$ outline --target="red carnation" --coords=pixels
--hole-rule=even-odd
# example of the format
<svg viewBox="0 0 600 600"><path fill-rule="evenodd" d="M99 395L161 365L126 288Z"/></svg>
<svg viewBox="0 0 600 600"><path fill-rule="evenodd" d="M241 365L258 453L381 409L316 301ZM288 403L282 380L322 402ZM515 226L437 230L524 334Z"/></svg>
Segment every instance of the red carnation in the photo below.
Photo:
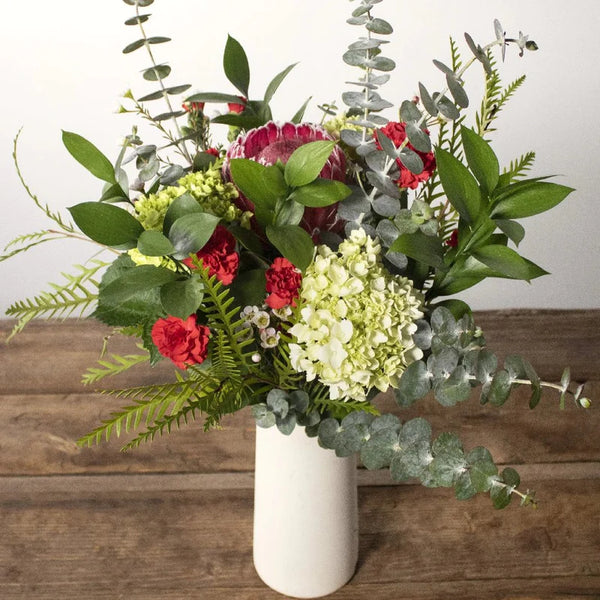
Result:
<svg viewBox="0 0 600 600"><path fill-rule="evenodd" d="M238 114L243 112L246 106L247 100L245 97L239 96L241 103L229 103L227 104L229 111L229 112Z"/></svg>
<svg viewBox="0 0 600 600"><path fill-rule="evenodd" d="M406 146L417 153L422 160L424 167L421 173L415 174L410 171L401 163L400 159L395 159L400 171L400 175L396 182L401 188L416 189L420 183L426 181L434 172L436 165L434 154L430 152L424 153L416 150L409 142ZM405 122L390 122L379 130L393 142L397 149L406 139ZM376 145L380 148L378 141Z"/></svg>
<svg viewBox="0 0 600 600"><path fill-rule="evenodd" d="M191 365L202 363L206 359L210 332L207 326L197 324L195 315L191 315L185 321L177 317L170 316L164 319L159 319L154 323L151 333L152 339L161 354L170 359L178 368L186 370Z"/></svg>
<svg viewBox="0 0 600 600"><path fill-rule="evenodd" d="M225 285L231 284L236 274L239 264L239 255L235 250L236 242L234 237L224 226L218 225L206 245L195 254L202 262L204 266L209 268L209 276L216 275L217 279ZM186 258L182 262L191 268L195 268L191 258Z"/></svg>
<svg viewBox="0 0 600 600"><path fill-rule="evenodd" d="M273 309L279 309L289 305L295 306L295 300L299 295L299 290L301 285L302 277L300 272L291 262L284 258L278 257L274 261L270 268L266 272L266 291L270 294L266 299L266 304Z"/></svg>
<svg viewBox="0 0 600 600"><path fill-rule="evenodd" d="M318 126L306 123L301 124L287 123L279 125L271 121L265 125L251 130L239 136L235 142L228 149L223 167L223 173L226 180L231 181L229 161L236 158L250 159L266 166L274 165L280 160L284 165L296 149L310 142L333 139L328 132ZM324 207L306 207L300 225L310 234L314 241L318 241L320 231L333 231L338 232L343 229L344 223L337 215L337 204ZM345 182L346 172L346 164L344 152L336 145L321 172L319 177ZM241 194L235 203L243 210L254 211L254 204Z"/></svg>

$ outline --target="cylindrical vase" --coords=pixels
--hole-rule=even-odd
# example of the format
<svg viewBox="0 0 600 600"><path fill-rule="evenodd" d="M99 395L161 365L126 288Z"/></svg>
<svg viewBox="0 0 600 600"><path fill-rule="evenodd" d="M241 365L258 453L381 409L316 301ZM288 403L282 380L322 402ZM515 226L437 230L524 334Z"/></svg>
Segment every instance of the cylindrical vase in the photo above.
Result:
<svg viewBox="0 0 600 600"><path fill-rule="evenodd" d="M298 598L317 598L332 593L347 583L354 573L358 555L358 524L356 466L356 456L338 458L333 451L320 447L316 438L308 438L303 427L297 426L289 436L281 433L276 427L266 428L257 427L256 436L254 515L254 565L259 576L269 587L285 595Z"/></svg>

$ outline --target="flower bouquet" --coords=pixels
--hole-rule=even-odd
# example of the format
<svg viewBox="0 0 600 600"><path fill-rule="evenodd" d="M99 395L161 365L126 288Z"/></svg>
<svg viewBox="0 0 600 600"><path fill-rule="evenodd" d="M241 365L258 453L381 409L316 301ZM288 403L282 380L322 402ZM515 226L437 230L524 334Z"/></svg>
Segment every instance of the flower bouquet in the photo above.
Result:
<svg viewBox="0 0 600 600"><path fill-rule="evenodd" d="M502 169L488 139L500 111L524 81L524 76L504 86L497 63L514 47L520 56L538 48L525 34L509 38L497 20L491 42L480 45L466 33L464 50L451 39L449 62L433 61L440 74L439 92L418 84L419 96L392 104L381 93L396 65L383 51L393 26L375 15L379 0L357 0L347 23L359 32L342 57L358 74L341 95L342 107L322 103L318 123L303 120L309 101L277 121L269 103L295 65L278 72L262 95L251 98L249 61L241 44L231 36L226 41L222 64L231 89L225 92L193 91L190 85L167 84L172 67L154 60L155 47L170 39L146 34L149 15L141 11L154 0L123 0L136 12L124 23L140 32L123 53L147 50L150 61L142 76L157 88L141 98L127 91L120 112L134 114L161 134L162 142L145 143L137 126L124 139L115 163L81 135L63 131L63 142L70 155L104 184L99 200L69 207L71 222L41 203L20 178L33 201L54 223L53 228L18 237L5 249L4 259L56 238L85 236L104 251L51 291L9 307L7 314L18 319L13 335L38 315L65 316L92 308L92 316L121 334L139 339L139 354L103 357L83 375L88 384L141 364L170 360L176 368L172 379L147 386L110 391L128 404L78 441L86 446L125 432L135 432L124 448L129 449L199 418L206 429L217 426L224 416L250 406L258 425L289 435L298 427L340 458L357 454L366 469L389 468L393 481L416 478L429 487L451 487L460 501L488 492L496 508L505 508L516 495L524 505L535 505L533 493L521 490L515 469L499 470L487 448L464 449L456 433L434 432L424 416L402 423L397 416L378 412L377 394L390 390L400 406L407 407L430 394L447 408L469 399L478 388L481 403L501 407L516 386L530 386L532 409L540 402L542 387L555 388L562 405L568 396L583 408L591 403L565 373L560 383L542 382L527 359L512 354L501 365L474 321L470 307L455 296L491 276L530 281L547 273L516 250L526 232L519 221L555 207L573 190L542 177L526 177L535 156L528 152ZM463 74L475 64L483 68L485 92L474 118L468 121ZM213 143L212 134L220 127L228 143Z"/></svg>

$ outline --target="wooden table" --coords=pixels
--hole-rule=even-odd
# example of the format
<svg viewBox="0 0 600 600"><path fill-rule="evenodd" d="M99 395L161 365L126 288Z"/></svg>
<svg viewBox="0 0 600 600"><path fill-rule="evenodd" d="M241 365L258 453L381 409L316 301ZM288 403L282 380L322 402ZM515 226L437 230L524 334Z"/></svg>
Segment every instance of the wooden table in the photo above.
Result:
<svg viewBox="0 0 600 600"><path fill-rule="evenodd" d="M282 597L264 587L252 567L252 483L254 424L247 410L224 420L223 430L203 433L198 423L128 453L120 453L117 441L90 449L80 449L73 442L121 404L79 384L80 375L98 356L105 328L92 322L34 323L8 345L0 344L0 598L4 600L135 599L268 600ZM503 356L512 351L526 354L544 379L559 379L563 366L570 365L574 380L588 380L587 394L596 402L587 412L570 405L560 412L556 395L546 394L536 411L528 410L525 389L502 408L480 407L476 398L450 410L427 400L404 413L384 397L381 403L405 419L419 413L429 418L436 432L456 431L469 449L484 443L500 464L516 466L526 487L537 490L539 510L513 506L496 512L486 496L459 503L448 489L427 489L415 484L391 485L387 473L359 472L360 558L356 576L331 599L459 600L600 599L600 311L517 311L477 313L490 347ZM172 370L165 362L153 371L142 368L110 383L116 386L142 384ZM113 352L129 352L122 340L110 343ZM12 323L0 321L0 337L6 339Z"/></svg>

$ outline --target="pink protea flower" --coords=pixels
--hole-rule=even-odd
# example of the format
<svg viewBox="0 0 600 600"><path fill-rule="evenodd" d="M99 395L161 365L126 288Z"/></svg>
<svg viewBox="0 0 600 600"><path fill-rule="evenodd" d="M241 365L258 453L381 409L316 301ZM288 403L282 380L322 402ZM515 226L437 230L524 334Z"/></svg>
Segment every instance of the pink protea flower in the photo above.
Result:
<svg viewBox="0 0 600 600"><path fill-rule="evenodd" d="M224 179L231 181L229 161L235 158L244 158L254 160L266 166L273 165L279 160L285 164L293 152L299 147L309 142L334 139L322 128L312 124L300 124L286 123L279 125L271 121L265 125L251 130L239 136L235 142L228 149L223 167ZM340 231L343 227L343 221L337 217L337 204L321 208L306 208L301 225L314 239L318 239L320 231ZM345 182L345 156L342 150L336 146L321 172L320 177ZM254 205L240 193L239 198L234 202L243 210L253 211Z"/></svg>

